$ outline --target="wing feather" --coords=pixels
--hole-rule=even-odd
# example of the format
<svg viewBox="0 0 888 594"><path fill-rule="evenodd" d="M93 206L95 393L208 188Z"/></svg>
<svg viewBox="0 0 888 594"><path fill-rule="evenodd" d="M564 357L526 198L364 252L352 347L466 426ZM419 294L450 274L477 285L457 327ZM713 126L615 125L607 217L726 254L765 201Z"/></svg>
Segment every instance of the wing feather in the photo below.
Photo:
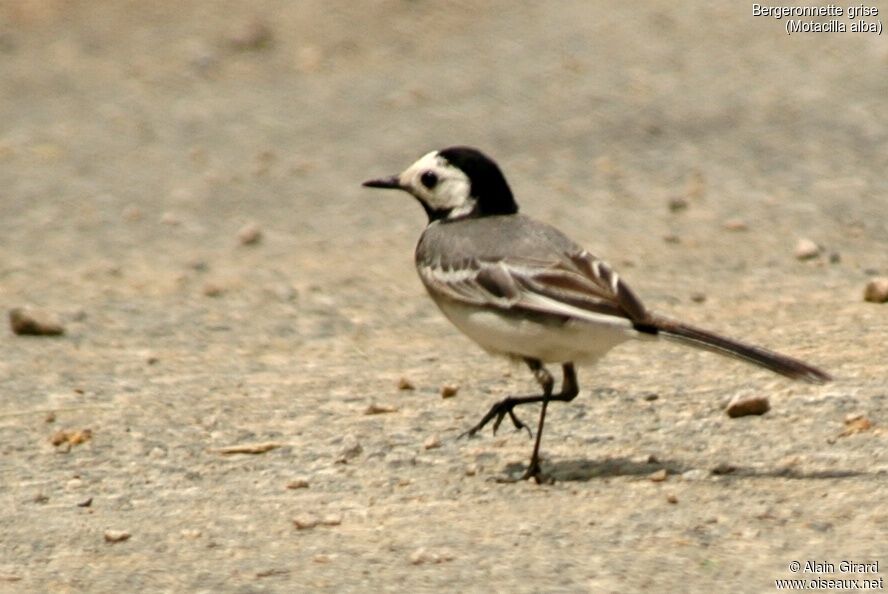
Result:
<svg viewBox="0 0 888 594"><path fill-rule="evenodd" d="M522 310L562 317L583 319L597 322L622 323L630 322L633 326L645 325L649 317L640 300L609 265L583 250L572 254L566 254L560 261L545 261L509 258L489 262L472 258L444 268L436 263L423 264L418 268L421 279L433 295L439 295L467 304L511 310Z"/></svg>

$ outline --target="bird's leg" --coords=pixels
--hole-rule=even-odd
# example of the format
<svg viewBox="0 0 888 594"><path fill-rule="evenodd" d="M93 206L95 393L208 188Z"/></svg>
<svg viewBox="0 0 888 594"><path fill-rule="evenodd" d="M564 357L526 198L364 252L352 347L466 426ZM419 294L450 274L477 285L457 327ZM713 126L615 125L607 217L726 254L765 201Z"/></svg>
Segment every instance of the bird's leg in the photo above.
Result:
<svg viewBox="0 0 888 594"><path fill-rule="evenodd" d="M554 385L554 381L550 373L545 369L540 361L536 360L527 360L528 365L532 371L537 381L543 389L542 400L542 404L535 443L530 462L520 480L525 480L533 477L537 484L541 483L542 474L539 462L539 452L548 402L551 398Z"/></svg>
<svg viewBox="0 0 888 594"><path fill-rule="evenodd" d="M542 406L535 443L530 462L520 480L525 480L533 477L537 484L541 483L543 477L539 462L539 450L542 436L547 405L550 400L556 400L568 402L574 399L579 392L575 370L572 363L564 363L563 368L563 376L561 392L552 396L553 381L551 375L539 364L539 369L531 368L544 390L542 398Z"/></svg>
<svg viewBox="0 0 888 594"><path fill-rule="evenodd" d="M523 404L541 402L543 397L536 395L531 396L509 396L495 403L480 422L458 437L472 437L492 420L494 420L493 429L494 436L503 420L507 414L517 430L526 429L531 439L533 435L529 427L518 418L513 411L514 407ZM550 384L550 391L553 380L550 374L545 369L540 361L533 359L524 359L537 379L545 389L544 381L547 377Z"/></svg>
<svg viewBox="0 0 888 594"><path fill-rule="evenodd" d="M539 462L539 450L542 436L547 405L550 400L556 400L568 402L574 399L579 392L575 370L572 363L564 363L563 368L563 376L561 392L552 396L553 381L551 376L540 364L538 369L531 365L537 380L544 389L544 393L542 397L542 406L535 443L530 462L525 472L519 480L534 479L537 484L543 483L543 477Z"/></svg>
<svg viewBox="0 0 888 594"><path fill-rule="evenodd" d="M543 402L544 395L535 395L531 396L510 396L494 404L480 422L459 436L460 438L474 435L494 419L493 429L494 435L505 416L509 415L516 429L527 429L529 434L533 437L532 431L513 413L513 408L520 405ZM548 400L552 400L568 402L574 399L578 393L576 374L572 363L563 364L564 377L561 393L549 395ZM528 365L536 377L538 373L534 368L536 364L545 375L552 379L539 361L528 359ZM541 386L545 388L545 384L541 382Z"/></svg>
<svg viewBox="0 0 888 594"><path fill-rule="evenodd" d="M538 396L508 397L496 403L479 423L462 435L473 435L485 426L491 420L496 418L493 428L495 432L505 415L509 415L517 429L528 428L514 414L512 409L519 405L540 402L542 406L534 448L528 468L519 480L534 478L538 484L542 481L542 475L539 462L539 451L548 402L553 400L566 402L570 402L578 395L579 391L575 369L572 363L563 364L563 378L561 390L558 394L552 394L555 381L539 360L531 359L525 359L527 363L543 390L543 394Z"/></svg>

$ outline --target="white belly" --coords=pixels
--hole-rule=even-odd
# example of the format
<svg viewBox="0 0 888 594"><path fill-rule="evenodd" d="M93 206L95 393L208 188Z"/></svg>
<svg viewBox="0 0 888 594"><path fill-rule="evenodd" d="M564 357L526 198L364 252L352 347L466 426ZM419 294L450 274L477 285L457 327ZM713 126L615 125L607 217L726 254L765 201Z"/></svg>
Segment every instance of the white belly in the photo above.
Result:
<svg viewBox="0 0 888 594"><path fill-rule="evenodd" d="M617 345L634 338L647 337L633 329L630 321L601 315L601 322L571 319L560 325L514 316L501 316L491 309L474 308L449 301L441 301L436 303L448 319L462 332L490 353L514 357L531 358L547 363L593 363Z"/></svg>

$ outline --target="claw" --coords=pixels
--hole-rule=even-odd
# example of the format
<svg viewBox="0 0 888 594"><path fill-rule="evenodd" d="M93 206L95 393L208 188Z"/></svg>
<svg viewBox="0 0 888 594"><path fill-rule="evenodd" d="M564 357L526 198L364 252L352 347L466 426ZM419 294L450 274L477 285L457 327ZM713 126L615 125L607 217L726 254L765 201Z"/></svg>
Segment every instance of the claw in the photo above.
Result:
<svg viewBox="0 0 888 594"><path fill-rule="evenodd" d="M519 419L517 417L512 410L509 410L508 413L514 425L516 430L526 429L530 438L533 439L533 433L531 429Z"/></svg>
<svg viewBox="0 0 888 594"><path fill-rule="evenodd" d="M498 429L501 423L505 416L505 412L499 411L496 416L495 420L492 427L492 431L493 435L496 435Z"/></svg>

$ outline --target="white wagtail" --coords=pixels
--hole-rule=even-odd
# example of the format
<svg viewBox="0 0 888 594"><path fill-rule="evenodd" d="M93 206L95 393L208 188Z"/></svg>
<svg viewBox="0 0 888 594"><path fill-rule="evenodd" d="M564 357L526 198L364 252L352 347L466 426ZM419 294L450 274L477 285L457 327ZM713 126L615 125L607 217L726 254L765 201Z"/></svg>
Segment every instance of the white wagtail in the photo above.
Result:
<svg viewBox="0 0 888 594"><path fill-rule="evenodd" d="M517 429L527 428L512 412L518 404L542 403L532 460L522 478L533 478L540 483L539 449L548 401L570 401L579 393L574 363L594 363L614 347L631 339L655 340L662 338L744 360L791 378L820 384L832 378L822 370L772 351L744 343L652 313L608 264L592 255L553 227L520 214L513 195L498 165L477 149L456 146L426 154L399 175L364 182L366 187L405 190L419 200L430 220L415 249L415 263L423 285L446 317L461 331L488 352L525 361L544 392L540 395L506 398L496 403L479 423L465 433L472 436L492 420L494 433L507 414ZM554 380L543 363L560 363L564 372L560 393L553 393Z"/></svg>

